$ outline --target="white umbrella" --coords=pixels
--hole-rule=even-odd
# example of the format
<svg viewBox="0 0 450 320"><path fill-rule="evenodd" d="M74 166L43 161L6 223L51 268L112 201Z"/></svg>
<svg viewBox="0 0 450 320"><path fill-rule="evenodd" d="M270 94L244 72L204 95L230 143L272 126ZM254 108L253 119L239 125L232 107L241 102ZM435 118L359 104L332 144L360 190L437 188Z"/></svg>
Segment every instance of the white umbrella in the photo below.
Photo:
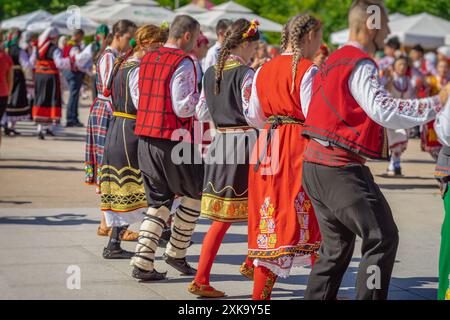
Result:
<svg viewBox="0 0 450 320"><path fill-rule="evenodd" d="M70 12L65 11L56 15L49 19L42 21L33 23L28 26L26 30L32 32L41 32L50 27L56 27L60 33L65 34L71 34L74 30L79 28L83 29L86 34L94 34L99 24L92 20L83 16L79 17L79 21L75 20Z"/></svg>
<svg viewBox="0 0 450 320"><path fill-rule="evenodd" d="M189 4L174 10L178 14L183 14L194 15L203 13L208 12L208 9L206 9L196 4L192 3Z"/></svg>
<svg viewBox="0 0 450 320"><path fill-rule="evenodd" d="M52 14L44 10L39 10L23 15L19 16L9 19L3 21L1 25L2 28L5 29L18 28L22 30L26 29L28 25L32 23L37 21L41 21L52 17Z"/></svg>
<svg viewBox="0 0 450 320"><path fill-rule="evenodd" d="M349 29L343 29L345 30L338 31L331 34L331 43L338 45L342 45L346 43L348 41L349 37ZM390 25L391 27L391 23L395 21L398 21L407 17L407 16L404 15L400 13L395 13L390 15L389 14Z"/></svg>
<svg viewBox="0 0 450 320"><path fill-rule="evenodd" d="M112 25L119 20L124 19L128 19L139 25L148 24L152 23L158 25L165 21L171 22L175 16L174 12L158 5L155 1L149 0L121 0L123 1L118 1L114 4L110 6L94 9L89 16L95 21Z"/></svg>
<svg viewBox="0 0 450 320"><path fill-rule="evenodd" d="M262 31L273 32L282 32L282 25L265 18L259 16L252 12L250 9L240 5L232 1L230 1L217 6L213 7L210 11L200 14L194 16L200 23L202 27L210 31L215 29L218 21L222 19L229 19L234 21L238 19L243 18L250 20L254 20L255 19L259 21L260 25L259 29Z"/></svg>

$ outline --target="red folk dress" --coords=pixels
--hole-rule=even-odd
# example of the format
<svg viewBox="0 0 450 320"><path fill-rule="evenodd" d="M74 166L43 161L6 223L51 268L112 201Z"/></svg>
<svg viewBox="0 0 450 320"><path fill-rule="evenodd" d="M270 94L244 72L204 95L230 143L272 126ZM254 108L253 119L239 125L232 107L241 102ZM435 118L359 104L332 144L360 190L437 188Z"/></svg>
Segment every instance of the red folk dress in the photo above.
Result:
<svg viewBox="0 0 450 320"><path fill-rule="evenodd" d="M249 198L248 205L249 219L248 223L249 237L249 257L255 259L255 265L266 267L279 276L288 277L292 267L310 264L310 257L315 256L320 246L321 239L319 229L312 205L301 184L303 154L308 142L302 135L303 125L296 123L284 123L278 126L272 137L272 143L267 144L267 150L265 159L255 173L255 160L260 158L267 140L267 134L271 125L270 121L265 126L253 151L249 177ZM300 99L300 88L303 77L313 63L303 58L298 65L295 88L291 94L292 76L292 55L282 55L265 64L259 72L256 82L257 93L261 107L266 117L277 116L285 116L304 121L305 117L302 111Z"/></svg>

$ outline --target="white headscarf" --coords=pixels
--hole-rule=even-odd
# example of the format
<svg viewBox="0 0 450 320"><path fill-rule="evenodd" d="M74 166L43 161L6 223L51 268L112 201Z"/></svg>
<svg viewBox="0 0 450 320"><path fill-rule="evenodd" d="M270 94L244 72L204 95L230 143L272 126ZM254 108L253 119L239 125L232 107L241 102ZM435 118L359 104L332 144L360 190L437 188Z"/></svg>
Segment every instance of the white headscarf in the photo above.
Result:
<svg viewBox="0 0 450 320"><path fill-rule="evenodd" d="M44 58L45 55L51 43L51 41L58 38L59 34L58 30L54 27L49 27L39 36L38 41L38 45L39 57Z"/></svg>

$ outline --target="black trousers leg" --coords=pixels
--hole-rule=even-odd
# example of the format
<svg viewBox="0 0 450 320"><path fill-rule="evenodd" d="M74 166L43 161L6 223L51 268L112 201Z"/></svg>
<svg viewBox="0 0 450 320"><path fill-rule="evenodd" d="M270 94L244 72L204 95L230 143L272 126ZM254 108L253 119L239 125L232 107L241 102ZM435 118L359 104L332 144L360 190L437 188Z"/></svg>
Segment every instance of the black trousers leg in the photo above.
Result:
<svg viewBox="0 0 450 320"><path fill-rule="evenodd" d="M307 193L310 197L315 209L323 239L321 255L311 274L308 286L306 298L313 299L334 299L338 291L333 287L342 280L342 271L334 266L347 267L350 261L349 252L350 234L356 235L362 238L362 258L359 268L356 286L356 299L387 299L389 284L398 245L398 230L393 219L388 203L375 183L369 169L362 165L356 165L345 167L329 167L305 162L303 170L303 184Z"/></svg>

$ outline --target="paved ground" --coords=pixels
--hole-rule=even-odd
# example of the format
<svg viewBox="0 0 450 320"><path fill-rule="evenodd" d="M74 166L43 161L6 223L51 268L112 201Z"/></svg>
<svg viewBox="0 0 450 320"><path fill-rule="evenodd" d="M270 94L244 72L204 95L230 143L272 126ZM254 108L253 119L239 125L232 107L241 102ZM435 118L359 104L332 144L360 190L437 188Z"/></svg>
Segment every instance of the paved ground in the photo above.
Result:
<svg viewBox="0 0 450 320"><path fill-rule="evenodd" d="M30 123L21 123L19 127L24 136L3 139L0 157L0 299L196 299L185 290L192 278L180 276L162 261L157 261L157 270L168 270L169 281L142 285L130 278L131 269L127 261L104 261L100 252L108 239L96 236L96 231L100 218L98 199L93 189L83 184L84 135L85 129L67 129L57 137L39 141L35 135L35 127ZM429 155L419 151L418 140L412 140L404 159L404 178L392 179L382 177L387 163L370 163L371 167L391 205L399 228L401 241L393 276L390 299L435 299L437 284L437 270L440 230L443 213L438 187L432 177L433 164ZM222 246L212 272L212 282L218 288L226 291L229 299L250 299L252 284L239 275L238 269L245 256L246 248L246 224L232 226ZM303 297L309 269L297 268L288 280L282 280L277 283L273 295L273 299L298 299ZM354 281L360 255L359 240L353 259L342 286L341 297L353 298L354 293ZM194 236L195 245L190 248L188 260L197 265L201 243L209 224L206 220L201 220ZM66 272L69 266L79 266L81 273L81 289L69 290L66 284L69 276ZM87 121L87 106L81 110L82 120ZM124 243L126 249L133 250L135 243Z"/></svg>

